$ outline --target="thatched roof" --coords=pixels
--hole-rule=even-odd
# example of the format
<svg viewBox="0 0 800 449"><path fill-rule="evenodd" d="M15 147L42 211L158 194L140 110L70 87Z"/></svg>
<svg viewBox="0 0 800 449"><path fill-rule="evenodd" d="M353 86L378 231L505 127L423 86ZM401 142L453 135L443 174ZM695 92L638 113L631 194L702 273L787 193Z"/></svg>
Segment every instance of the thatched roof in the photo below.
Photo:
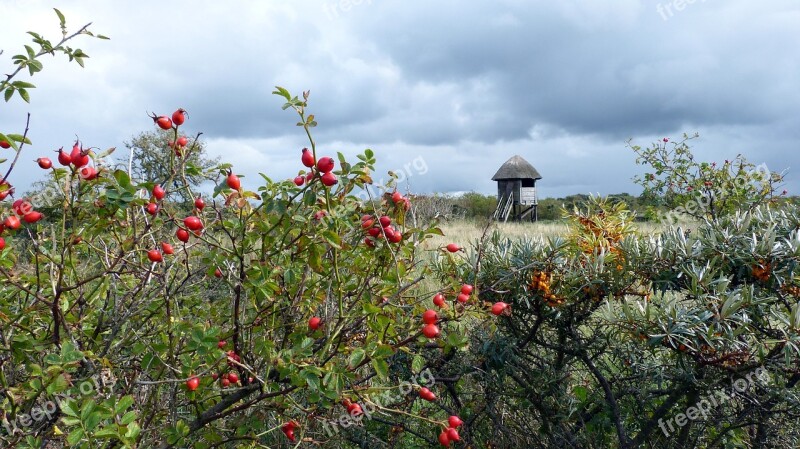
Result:
<svg viewBox="0 0 800 449"><path fill-rule="evenodd" d="M497 172L491 179L495 181L509 179L533 179L537 180L542 178L538 171L529 163L520 156L519 155L515 155L503 164Z"/></svg>

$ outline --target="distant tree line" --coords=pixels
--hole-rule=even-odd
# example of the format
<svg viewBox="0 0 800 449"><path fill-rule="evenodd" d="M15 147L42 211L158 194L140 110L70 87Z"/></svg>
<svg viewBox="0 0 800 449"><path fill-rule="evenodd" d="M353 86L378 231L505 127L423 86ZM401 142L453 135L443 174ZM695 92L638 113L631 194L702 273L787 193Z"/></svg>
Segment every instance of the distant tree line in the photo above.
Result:
<svg viewBox="0 0 800 449"><path fill-rule="evenodd" d="M419 219L432 218L437 217L441 219L485 219L494 213L497 204L495 195L486 195L475 192L470 192L459 196L453 196L437 194L416 196L412 212L416 213ZM624 203L638 221L657 221L660 214L670 208L662 198L651 194L635 196L628 193L619 193L606 196L610 203ZM576 194L558 198L544 198L539 200L538 211L539 220L558 220L563 219L562 210L572 211L576 208L583 209L590 201L590 195L584 194ZM788 205L800 206L800 197L781 197L779 201Z"/></svg>

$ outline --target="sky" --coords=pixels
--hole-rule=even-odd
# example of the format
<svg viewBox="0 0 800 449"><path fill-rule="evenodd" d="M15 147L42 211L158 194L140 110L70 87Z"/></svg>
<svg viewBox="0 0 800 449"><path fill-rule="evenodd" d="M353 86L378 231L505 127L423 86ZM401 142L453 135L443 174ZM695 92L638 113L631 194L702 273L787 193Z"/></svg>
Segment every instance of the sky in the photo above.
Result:
<svg viewBox="0 0 800 449"><path fill-rule="evenodd" d="M11 180L21 191L45 174L31 161L79 138L88 146L119 148L114 157L127 159L124 143L139 132L155 129L147 113L169 114L180 106L189 112L186 133L203 132L209 155L231 162L247 188L256 189L262 172L273 179L292 178L301 169L300 150L308 144L293 112L281 110L282 100L271 94L277 84L297 94L310 89L310 109L320 124L314 131L321 155L345 154L349 159L369 147L378 158L376 181L392 170L402 178L402 188L417 193L496 192L491 176L509 158L518 153L535 166L544 178L537 183L540 198L577 194L641 193L631 178L643 172L626 142L646 146L661 138L700 133L691 146L699 159L718 162L740 154L775 171L788 170L785 187L794 195L800 190L796 169L800 162L800 3L795 0L610 0L601 2L572 0L414 1L389 0L135 1L72 0L59 4L34 0L0 0L0 68L4 74L13 70L10 57L21 52L32 30L54 40L61 36L53 6L63 11L70 31L92 21L91 31L111 37L108 41L80 37L70 44L90 55L84 69L60 56L43 58L44 70L32 78L31 104L16 99L0 106L0 133L21 133L30 112L32 146L27 149Z"/></svg>

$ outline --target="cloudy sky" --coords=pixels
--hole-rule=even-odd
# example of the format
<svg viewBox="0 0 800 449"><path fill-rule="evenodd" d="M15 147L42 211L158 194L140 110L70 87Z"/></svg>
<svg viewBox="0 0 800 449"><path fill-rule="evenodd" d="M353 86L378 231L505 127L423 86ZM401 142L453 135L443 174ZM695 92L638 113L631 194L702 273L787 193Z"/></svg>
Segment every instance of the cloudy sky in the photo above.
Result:
<svg viewBox="0 0 800 449"><path fill-rule="evenodd" d="M789 169L787 189L798 194L800 151L800 4L795 0L607 0L495 0L491 1L311 0L120 2L77 0L58 5L38 0L0 0L2 73L11 72L10 56L20 52L30 29L56 39L60 34L53 6L63 11L72 30L92 21L91 30L111 37L110 42L83 38L73 43L91 56L83 69L60 58L45 58L44 71L33 78L32 104L16 100L0 106L0 132L20 132L30 111L33 143L11 182L22 189L44 174L30 161L72 141L76 133L88 146L120 148L135 133L154 128L146 112L170 113L179 106L189 110L188 131L204 133L210 154L232 162L248 187L256 188L259 171L275 178L294 176L299 168L299 151L306 143L294 117L271 92L276 84L296 93L311 90L311 107L320 124L315 133L323 154L340 151L351 157L369 147L376 152L381 173L391 169L408 174L408 187L415 192L493 191L492 174L510 157L519 153L541 172L540 197L584 193L641 192L630 180L641 171L625 141L646 145L660 137L700 132L693 148L702 160L723 160L739 153L774 170Z"/></svg>

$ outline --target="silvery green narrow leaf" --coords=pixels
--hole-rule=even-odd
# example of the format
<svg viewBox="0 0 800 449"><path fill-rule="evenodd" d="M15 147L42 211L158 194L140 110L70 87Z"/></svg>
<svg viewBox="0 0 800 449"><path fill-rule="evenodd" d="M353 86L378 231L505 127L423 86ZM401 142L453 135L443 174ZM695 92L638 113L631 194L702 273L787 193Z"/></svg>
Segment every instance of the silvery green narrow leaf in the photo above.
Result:
<svg viewBox="0 0 800 449"><path fill-rule="evenodd" d="M726 319L732 314L737 311L742 302L740 301L741 297L740 293L737 292L730 295L722 306L721 313L722 318Z"/></svg>
<svg viewBox="0 0 800 449"><path fill-rule="evenodd" d="M793 307L792 309L791 316L791 326L794 330L800 328L800 303L796 303Z"/></svg>

